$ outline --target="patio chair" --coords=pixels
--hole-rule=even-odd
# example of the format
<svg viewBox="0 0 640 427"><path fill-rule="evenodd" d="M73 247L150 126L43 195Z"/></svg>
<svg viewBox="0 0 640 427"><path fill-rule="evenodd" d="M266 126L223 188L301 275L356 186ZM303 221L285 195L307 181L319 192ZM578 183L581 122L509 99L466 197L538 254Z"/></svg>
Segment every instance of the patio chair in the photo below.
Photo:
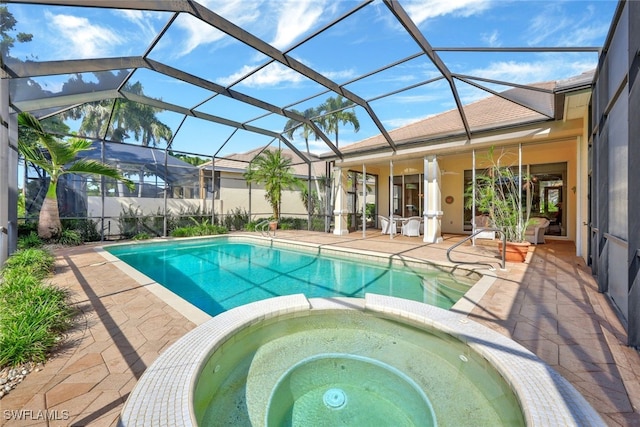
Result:
<svg viewBox="0 0 640 427"><path fill-rule="evenodd" d="M475 218L475 231L482 228L491 228L491 224L489 216L483 215L477 215ZM474 237L477 239L491 239L491 240L495 239L495 231L484 231L479 233Z"/></svg>
<svg viewBox="0 0 640 427"><path fill-rule="evenodd" d="M402 235L409 236L420 236L420 227L422 220L422 218L418 216L414 216L408 218L403 221L401 231Z"/></svg>
<svg viewBox="0 0 640 427"><path fill-rule="evenodd" d="M394 221L394 226L392 226L392 222L387 217L380 215L378 215L378 217L382 231L382 234L395 234L396 230L395 229L395 223Z"/></svg>
<svg viewBox="0 0 640 427"><path fill-rule="evenodd" d="M525 231L525 239L533 244L545 243L544 237L546 230L549 226L550 222L547 218L539 217L530 218L530 222Z"/></svg>

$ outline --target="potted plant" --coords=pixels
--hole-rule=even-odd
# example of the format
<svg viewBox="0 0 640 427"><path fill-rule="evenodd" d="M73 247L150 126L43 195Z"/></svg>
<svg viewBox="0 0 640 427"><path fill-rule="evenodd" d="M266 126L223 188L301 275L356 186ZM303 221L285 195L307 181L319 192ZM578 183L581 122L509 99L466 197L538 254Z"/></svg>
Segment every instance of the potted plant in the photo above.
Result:
<svg viewBox="0 0 640 427"><path fill-rule="evenodd" d="M488 165L483 173L476 174L475 189L472 185L467 189L468 195L473 196L468 198L468 208L475 201L476 211L488 214L491 227L501 230L505 234L506 242L506 257L507 261L523 262L530 244L526 239L525 233L530 221L531 193L525 190L530 181L527 176L519 176L518 168L508 161L508 152L503 152L496 157L492 146L488 153L487 159Z"/></svg>

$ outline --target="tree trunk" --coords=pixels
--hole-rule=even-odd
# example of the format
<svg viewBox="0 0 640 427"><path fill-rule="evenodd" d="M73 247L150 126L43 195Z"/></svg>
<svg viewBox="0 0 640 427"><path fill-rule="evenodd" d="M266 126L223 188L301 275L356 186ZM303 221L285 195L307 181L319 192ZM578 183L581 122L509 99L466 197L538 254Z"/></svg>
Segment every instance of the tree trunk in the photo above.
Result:
<svg viewBox="0 0 640 427"><path fill-rule="evenodd" d="M38 227L38 235L41 239L48 240L60 235L61 231L61 223L59 215L57 197L51 197L48 193L44 200L40 211Z"/></svg>

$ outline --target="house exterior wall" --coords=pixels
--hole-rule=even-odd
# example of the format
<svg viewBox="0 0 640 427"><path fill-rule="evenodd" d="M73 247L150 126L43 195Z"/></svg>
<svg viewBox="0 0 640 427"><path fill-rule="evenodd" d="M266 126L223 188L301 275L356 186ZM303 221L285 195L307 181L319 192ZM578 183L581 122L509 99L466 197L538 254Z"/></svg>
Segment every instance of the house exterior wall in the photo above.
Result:
<svg viewBox="0 0 640 427"><path fill-rule="evenodd" d="M528 165L563 162L567 162L567 175L565 184L565 212L567 220L567 238L575 241L577 230L576 220L578 208L584 209L584 202L578 207L577 190L580 185L585 186L586 182L579 184L580 177L578 176L579 166L577 150L578 143L586 138L576 136L584 129L581 121L574 121L574 125L578 125L577 130L572 135L550 142L531 141L523 143L522 165ZM472 169L473 160L472 150L452 154L441 151L436 155L441 173L440 184L442 199L441 208L443 212L441 227L443 233L464 233L464 171ZM391 171L390 161L378 162L372 165L366 164L367 173L377 174L379 178L378 189L378 214L388 216L390 211L390 196L389 179ZM393 176L423 174L424 155L416 152L411 157L393 161ZM512 153L509 160L517 162L518 145L511 141L507 145L495 147L496 152L503 148ZM476 170L483 167L482 161L487 152L487 145L476 150ZM448 195L453 197L452 204L443 202ZM351 169L361 170L354 165Z"/></svg>
<svg viewBox="0 0 640 427"><path fill-rule="evenodd" d="M273 215L273 209L265 198L266 193L263 186L254 184L249 187L241 174L230 172L221 172L220 197L216 201L216 212L225 215L236 209L243 209L251 213L253 218L266 218ZM280 212L281 216L307 216L307 211L302 201L299 190L284 190L282 196L281 210ZM303 179L303 184L307 186L307 181Z"/></svg>
<svg viewBox="0 0 640 427"><path fill-rule="evenodd" d="M454 200L451 204L443 203L442 232L447 233L464 233L464 170L472 170L473 162L472 153L462 153L453 155L441 155L438 159L441 170L444 171L441 181L441 188L443 199L451 195ZM537 164L567 162L567 172L565 208L567 219L575 217L576 207L576 194L570 189L577 186L577 175L576 144L575 140L538 144L530 144L522 146L522 166ZM483 169L483 159L486 154L486 150L477 150L476 155L476 169ZM575 221L567 220L567 238L574 239L576 231ZM505 150L513 154L509 159L517 161L518 146L506 146ZM502 148L496 147L496 152Z"/></svg>

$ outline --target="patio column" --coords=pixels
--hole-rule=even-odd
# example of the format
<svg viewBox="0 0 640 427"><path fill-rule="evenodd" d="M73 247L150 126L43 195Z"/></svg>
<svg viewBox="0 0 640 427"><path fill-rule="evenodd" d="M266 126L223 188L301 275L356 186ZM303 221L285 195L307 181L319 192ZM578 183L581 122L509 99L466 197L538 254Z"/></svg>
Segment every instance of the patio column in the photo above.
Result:
<svg viewBox="0 0 640 427"><path fill-rule="evenodd" d="M347 176L340 167L334 167L333 172L334 187L335 191L334 218L334 230L333 234L340 235L345 235L349 233L347 219L348 214L347 203L347 196L346 192L347 184Z"/></svg>
<svg viewBox="0 0 640 427"><path fill-rule="evenodd" d="M441 209L440 172L438 163L435 155L424 157L424 181L423 185L424 199L423 213L424 219L424 234L423 241L426 243L439 243L443 241L441 234L441 220L443 213Z"/></svg>

